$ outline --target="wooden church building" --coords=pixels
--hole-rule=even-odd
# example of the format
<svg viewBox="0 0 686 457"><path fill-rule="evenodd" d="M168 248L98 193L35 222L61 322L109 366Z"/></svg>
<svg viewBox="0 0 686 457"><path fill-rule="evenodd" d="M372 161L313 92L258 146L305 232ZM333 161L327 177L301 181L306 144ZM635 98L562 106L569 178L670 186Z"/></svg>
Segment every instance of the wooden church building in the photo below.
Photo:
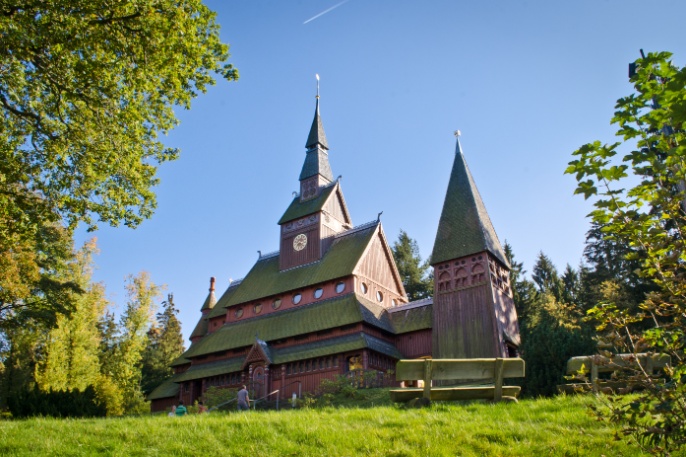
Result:
<svg viewBox="0 0 686 457"><path fill-rule="evenodd" d="M210 282L209 293L200 310L202 315L191 335L191 347L173 363L174 376L149 394L153 411L163 410L181 400L190 405L212 386L234 388L247 384L253 398L290 399L292 395L315 391L322 380L348 374L353 382L361 372L387 385L395 383L392 376L385 375L399 359L427 357L446 358L507 357L515 355L519 344L519 330L509 282L509 265L458 143L431 258L435 281L434 297L409 303L380 220L354 226L338 179L334 179L328 158L328 144L320 116L318 95L314 118L307 140L305 159L299 178L300 190L279 220L280 251L260 256L243 280L233 281L217 300L214 277Z"/></svg>

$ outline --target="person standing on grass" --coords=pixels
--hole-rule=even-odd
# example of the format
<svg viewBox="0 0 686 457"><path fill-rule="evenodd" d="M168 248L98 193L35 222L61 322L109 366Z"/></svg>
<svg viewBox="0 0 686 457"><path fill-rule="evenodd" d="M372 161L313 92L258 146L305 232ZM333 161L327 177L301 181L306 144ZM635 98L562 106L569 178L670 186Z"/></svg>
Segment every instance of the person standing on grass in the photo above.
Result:
<svg viewBox="0 0 686 457"><path fill-rule="evenodd" d="M247 387L243 385L241 390L238 391L238 395L237 399L238 409L242 411L243 410L249 410L249 397Z"/></svg>
<svg viewBox="0 0 686 457"><path fill-rule="evenodd" d="M176 414L176 416L183 416L187 415L187 410L185 406L184 405L183 401L180 401L178 407L177 407L175 412Z"/></svg>

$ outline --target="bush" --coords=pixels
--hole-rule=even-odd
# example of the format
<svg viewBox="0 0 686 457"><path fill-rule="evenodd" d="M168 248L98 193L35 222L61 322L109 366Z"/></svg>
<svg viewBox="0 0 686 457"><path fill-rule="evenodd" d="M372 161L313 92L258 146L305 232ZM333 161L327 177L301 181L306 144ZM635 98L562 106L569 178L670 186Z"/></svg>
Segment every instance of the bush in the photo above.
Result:
<svg viewBox="0 0 686 457"><path fill-rule="evenodd" d="M35 416L68 417L102 417L106 415L106 408L98 402L95 390L92 385L81 391L77 389L62 391L42 391L35 387L31 389L25 389L9 399L8 405L13 417L20 418Z"/></svg>

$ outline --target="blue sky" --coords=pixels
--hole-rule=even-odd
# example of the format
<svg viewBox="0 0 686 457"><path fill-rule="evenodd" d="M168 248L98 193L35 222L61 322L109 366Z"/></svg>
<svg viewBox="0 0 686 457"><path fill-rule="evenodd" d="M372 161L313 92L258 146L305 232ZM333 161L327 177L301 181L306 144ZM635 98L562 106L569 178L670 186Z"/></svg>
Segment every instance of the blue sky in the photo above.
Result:
<svg viewBox="0 0 686 457"><path fill-rule="evenodd" d="M314 111L317 72L321 78L321 113L330 148L330 161L334 175L342 175L342 188L355 225L375 219L380 210L385 233L391 244L402 229L417 240L423 259L430 254L454 156L454 130L460 129L463 151L502 244L507 240L529 273L540 250L550 256L559 269L580 264L591 204L574 195L575 181L563 173L574 149L592 140L614 141L614 130L609 123L616 99L631 93L626 66L639 56L639 50L673 52L676 65L686 65L686 43L683 30L686 2L665 0L652 2L624 0L558 2L550 1L384 1L366 0L234 1L205 1L217 14L223 40L231 45L231 62L240 70L241 80L235 83L220 82L195 100L190 111L178 111L181 124L163 140L182 151L180 159L159 168L158 211L137 229L101 227L95 234L79 231L76 244L96 235L100 251L94 280L105 282L109 299L121 310L125 304L124 277L144 270L174 294L186 338L198 320L211 275L216 277L220 295L230 280L244 277L257 259L257 253L278 250L278 221L292 198L305 155L305 143Z"/></svg>

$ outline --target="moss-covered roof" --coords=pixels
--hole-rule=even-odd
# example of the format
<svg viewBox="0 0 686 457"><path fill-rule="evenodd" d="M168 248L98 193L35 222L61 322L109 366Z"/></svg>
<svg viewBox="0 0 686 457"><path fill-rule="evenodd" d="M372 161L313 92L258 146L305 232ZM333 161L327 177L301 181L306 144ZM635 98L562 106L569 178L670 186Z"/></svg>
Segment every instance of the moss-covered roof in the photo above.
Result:
<svg viewBox="0 0 686 457"><path fill-rule="evenodd" d="M147 396L147 400L153 400L174 397L178 396L180 386L176 382L176 376L164 382L156 388Z"/></svg>
<svg viewBox="0 0 686 457"><path fill-rule="evenodd" d="M387 314L383 308L353 293L342 296L325 300L300 307L282 311L225 325L215 332L210 334L187 350L182 356L190 359L199 356L254 345L255 335L267 342L299 335L331 329L355 323L364 322L392 333L393 328Z"/></svg>
<svg viewBox="0 0 686 457"><path fill-rule="evenodd" d="M181 382L226 374L242 370L241 369L245 357L234 358L215 362L193 365L186 371L175 376L174 382Z"/></svg>
<svg viewBox="0 0 686 457"><path fill-rule="evenodd" d="M480 195L469 170L458 141L455 158L440 219L431 259L433 265L446 261L474 254L478 252L489 251L504 265L509 266L507 259L499 241Z"/></svg>
<svg viewBox="0 0 686 457"><path fill-rule="evenodd" d="M170 364L171 367L181 366L186 364L190 364L192 362L191 361L187 359L182 355L181 355Z"/></svg>
<svg viewBox="0 0 686 457"><path fill-rule="evenodd" d="M201 311L208 310L213 308L217 301L214 293L214 289L211 289L206 299L201 308Z"/></svg>
<svg viewBox="0 0 686 457"><path fill-rule="evenodd" d="M197 337L202 337L206 335L208 330L208 324L209 324L207 316L202 316L190 336L191 339Z"/></svg>
<svg viewBox="0 0 686 457"><path fill-rule="evenodd" d="M225 307L226 307L230 299L237 290L239 286L242 281L233 281L217 302L210 313L208 313L207 318L210 319L220 316L225 315L226 311Z"/></svg>
<svg viewBox="0 0 686 457"><path fill-rule="evenodd" d="M432 328L432 319L433 311L432 300L427 300L425 304L418 306L406 305L399 309L394 309L388 314L396 334L401 334L419 330L428 329Z"/></svg>
<svg viewBox="0 0 686 457"><path fill-rule="evenodd" d="M351 275L376 231L378 223L373 223L349 231L337 236L329 249L320 261L283 271L279 270L279 256L262 257L257 262L234 293L225 300L223 296L214 308L226 307L296 290L315 284L344 277Z"/></svg>
<svg viewBox="0 0 686 457"><path fill-rule="evenodd" d="M280 364L294 361L326 356L365 348L369 348L375 351L398 359L402 358L402 354L391 344L375 337L361 333L357 333L322 341L314 342L272 351L275 353L274 362Z"/></svg>
<svg viewBox="0 0 686 457"><path fill-rule="evenodd" d="M332 194L339 185L338 181L336 181L331 184L321 189L319 195L311 200L301 201L300 196L296 196L278 222L279 225L283 224L290 221L321 211Z"/></svg>

